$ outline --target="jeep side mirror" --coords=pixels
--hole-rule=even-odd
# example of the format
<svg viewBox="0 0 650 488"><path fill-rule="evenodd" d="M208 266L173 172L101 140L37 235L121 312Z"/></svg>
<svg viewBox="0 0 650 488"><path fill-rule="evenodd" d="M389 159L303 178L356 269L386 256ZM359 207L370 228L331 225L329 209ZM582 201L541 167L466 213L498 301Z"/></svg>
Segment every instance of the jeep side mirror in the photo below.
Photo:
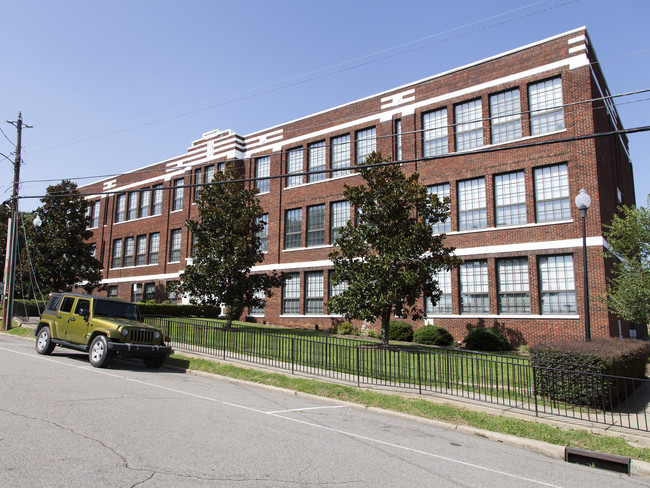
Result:
<svg viewBox="0 0 650 488"><path fill-rule="evenodd" d="M83 308L79 310L79 315L80 315L87 321L89 318L90 313L89 309L83 309Z"/></svg>

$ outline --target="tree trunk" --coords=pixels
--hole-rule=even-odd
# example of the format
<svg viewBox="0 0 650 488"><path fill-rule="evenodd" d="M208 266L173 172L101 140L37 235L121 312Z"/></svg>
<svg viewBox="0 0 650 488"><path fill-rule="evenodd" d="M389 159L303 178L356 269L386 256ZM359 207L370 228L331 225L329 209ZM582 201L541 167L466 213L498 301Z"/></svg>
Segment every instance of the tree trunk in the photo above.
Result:
<svg viewBox="0 0 650 488"><path fill-rule="evenodd" d="M390 311L389 313L382 315L381 320L382 318L381 333L381 338L384 346L388 346L389 344L389 333L390 315Z"/></svg>
<svg viewBox="0 0 650 488"><path fill-rule="evenodd" d="M232 327L232 307L228 306L226 308L226 319L227 319L226 323L226 327L227 329L231 329Z"/></svg>

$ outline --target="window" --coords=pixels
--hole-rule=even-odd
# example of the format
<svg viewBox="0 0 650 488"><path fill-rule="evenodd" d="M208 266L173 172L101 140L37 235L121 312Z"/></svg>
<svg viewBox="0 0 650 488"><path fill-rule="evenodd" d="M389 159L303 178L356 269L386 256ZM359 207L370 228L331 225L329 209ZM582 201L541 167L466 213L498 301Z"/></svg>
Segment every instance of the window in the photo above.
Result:
<svg viewBox="0 0 650 488"><path fill-rule="evenodd" d="M122 222L126 220L126 194L121 194L117 196L115 222Z"/></svg>
<svg viewBox="0 0 650 488"><path fill-rule="evenodd" d="M368 129L363 130L356 132L356 162L360 164L364 163L369 155L376 150L376 129L373 127Z"/></svg>
<svg viewBox="0 0 650 488"><path fill-rule="evenodd" d="M395 157L397 161L402 161L402 126L401 119L397 119L395 122Z"/></svg>
<svg viewBox="0 0 650 488"><path fill-rule="evenodd" d="M300 273L295 272L288 274L288 278L283 287L282 314L299 314L300 288Z"/></svg>
<svg viewBox="0 0 650 488"><path fill-rule="evenodd" d="M173 198L172 207L172 211L182 210L183 206L183 198L184 190L183 186L184 184L184 180L185 179L182 178L174 180Z"/></svg>
<svg viewBox="0 0 650 488"><path fill-rule="evenodd" d="M196 202L199 196L199 194L202 189L202 168L198 168L194 170L194 184L193 197L193 201Z"/></svg>
<svg viewBox="0 0 650 488"><path fill-rule="evenodd" d="M99 225L99 217L101 201L97 200L91 203L90 203L88 208L89 210L90 224L90 228L97 228Z"/></svg>
<svg viewBox="0 0 650 488"><path fill-rule="evenodd" d="M336 285L333 284L333 277L334 273L332 270L329 274L329 296L330 298L337 295L343 293L348 290L349 286L348 282L344 281Z"/></svg>
<svg viewBox="0 0 650 488"><path fill-rule="evenodd" d="M331 139L332 163L332 169L343 168L350 168L350 135L343 135ZM350 174L350 169L338 171L332 172L332 178L343 176Z"/></svg>
<svg viewBox="0 0 650 488"><path fill-rule="evenodd" d="M569 193L568 172L567 163L558 165L535 169L534 176L535 183L536 215L537 222L544 222L571 219L571 213Z"/></svg>
<svg viewBox="0 0 650 488"><path fill-rule="evenodd" d="M315 171L321 171L326 169L326 150L325 141L310 144L308 151L308 171L310 172L308 179L309 182L313 182L322 180L326 178L326 173L310 173Z"/></svg>
<svg viewBox="0 0 650 488"><path fill-rule="evenodd" d="M265 157L257 158L255 164L255 178L256 176L255 186L259 191L261 193L269 192L270 188L270 180L266 178L270 176L270 156Z"/></svg>
<svg viewBox="0 0 650 488"><path fill-rule="evenodd" d="M171 301L172 303L176 303L177 301L178 295L176 291L176 286L177 288L178 282L176 281L170 281L166 282L166 287L167 299Z"/></svg>
<svg viewBox="0 0 650 488"><path fill-rule="evenodd" d="M448 153L448 138L447 109L443 108L423 115L423 152L425 157L431 157L446 154Z"/></svg>
<svg viewBox="0 0 650 488"><path fill-rule="evenodd" d="M162 212L163 189L163 184L159 184L152 187L153 192L152 215L160 215Z"/></svg>
<svg viewBox="0 0 650 488"><path fill-rule="evenodd" d="M287 210L285 216L285 249L298 248L302 246L301 232L302 228L302 209L293 209L291 210Z"/></svg>
<svg viewBox="0 0 650 488"><path fill-rule="evenodd" d="M445 198L450 198L450 185L447 183L443 184L427 186L427 193L437 195L439 201L443 202ZM433 224L432 226L434 234L438 234L450 232L451 228L450 223L450 216L448 215L444 220Z"/></svg>
<svg viewBox="0 0 650 488"><path fill-rule="evenodd" d="M110 297L117 297L117 295L118 287L114 285L110 286L108 286L107 291L107 296Z"/></svg>
<svg viewBox="0 0 650 488"><path fill-rule="evenodd" d="M190 248L190 257L194 257L196 253L197 249L198 237L197 235L192 235L191 243Z"/></svg>
<svg viewBox="0 0 650 488"><path fill-rule="evenodd" d="M134 302L138 302L142 301L143 291L143 285L141 284L133 284L131 301Z"/></svg>
<svg viewBox="0 0 650 488"><path fill-rule="evenodd" d="M135 262L136 266L145 265L146 263L147 252L147 248L146 235L142 235L137 237L136 244L136 260Z"/></svg>
<svg viewBox="0 0 650 488"><path fill-rule="evenodd" d="M560 77L529 85L529 102L530 114L531 136L564 129L563 103L561 78Z"/></svg>
<svg viewBox="0 0 650 488"><path fill-rule="evenodd" d="M486 199L485 192L485 178L477 178L477 179L462 181L458 183L459 217L459 230L465 230L483 228L487 227Z"/></svg>
<svg viewBox="0 0 650 488"><path fill-rule="evenodd" d="M302 173L303 169L303 152L302 148L298 148L287 151L287 174ZM286 180L286 187L290 187L302 184L303 180L302 174L297 176L288 176Z"/></svg>
<svg viewBox="0 0 650 488"><path fill-rule="evenodd" d="M324 245L325 241L325 204L320 205L307 207L307 247Z"/></svg>
<svg viewBox="0 0 650 488"><path fill-rule="evenodd" d="M221 162L217 164L217 172L225 173L226 169L226 164L225 162Z"/></svg>
<svg viewBox="0 0 650 488"><path fill-rule="evenodd" d="M342 229L345 227L350 219L350 205L348 201L341 201L339 202L332 202L330 210L330 243L334 244L339 237Z"/></svg>
<svg viewBox="0 0 650 488"><path fill-rule="evenodd" d="M541 314L573 314L577 313L573 259L572 255L561 255L559 256L543 256L539 258L540 293L541 297Z"/></svg>
<svg viewBox="0 0 650 488"><path fill-rule="evenodd" d="M90 312L90 300L86 299L78 299L73 313L80 316L82 315L82 311L86 310L86 313Z"/></svg>
<svg viewBox="0 0 650 488"><path fill-rule="evenodd" d="M426 315L445 314L452 314L452 300L451 275L451 271L446 270L442 270L433 276L437 280L439 289L442 291L438 301L434 306L431 299L427 297L426 304Z"/></svg>
<svg viewBox="0 0 650 488"><path fill-rule="evenodd" d="M115 239L113 242L112 268L118 268L122 267L122 256L123 246L122 239Z"/></svg>
<svg viewBox="0 0 650 488"><path fill-rule="evenodd" d="M489 313L489 297L487 267L487 261L481 260L479 261L467 261L462 264L460 268L461 313Z"/></svg>
<svg viewBox="0 0 650 488"><path fill-rule="evenodd" d="M180 262L181 240L181 229L175 229L170 232L170 245L169 262Z"/></svg>
<svg viewBox="0 0 650 488"><path fill-rule="evenodd" d="M250 315L256 315L263 316L265 313L265 294L263 290L257 290L254 294L254 298L262 301L262 305L258 306L250 306Z"/></svg>
<svg viewBox="0 0 650 488"><path fill-rule="evenodd" d="M496 213L496 225L501 226L525 224L527 220L526 213L526 204L525 200L526 194L524 172L519 172L500 175L495 176L494 185Z"/></svg>
<svg viewBox="0 0 650 488"><path fill-rule="evenodd" d="M515 139L521 138L521 121L520 98L519 89L516 89L490 96L491 130L492 143L495 144Z"/></svg>
<svg viewBox="0 0 650 488"><path fill-rule="evenodd" d="M528 271L528 262L527 258L516 258L514 259L503 259L497 261L498 285L498 305L500 314L530 314L530 301Z"/></svg>
<svg viewBox="0 0 650 488"><path fill-rule="evenodd" d="M156 285L155 283L146 283L144 286L144 292L143 299L144 301L153 300L155 299Z"/></svg>
<svg viewBox="0 0 650 488"><path fill-rule="evenodd" d="M124 267L132 266L134 258L134 237L127 237L124 241Z"/></svg>
<svg viewBox="0 0 650 488"><path fill-rule="evenodd" d="M135 220L138 216L138 192L129 192L127 220Z"/></svg>
<svg viewBox="0 0 650 488"><path fill-rule="evenodd" d="M205 167L204 172L205 179L204 183L212 183L214 180L215 167L214 165L210 165Z"/></svg>
<svg viewBox="0 0 650 488"><path fill-rule="evenodd" d="M158 260L160 241L160 233L153 233L149 235L149 247L148 264L157 264Z"/></svg>
<svg viewBox="0 0 650 488"><path fill-rule="evenodd" d="M323 276L323 271L316 271L314 272L309 272L305 273L306 289L306 307L305 314L323 314L324 295Z"/></svg>
<svg viewBox="0 0 650 488"><path fill-rule="evenodd" d="M482 104L480 99L460 104L455 106L456 138L456 151L462 151L472 149L483 145L482 120Z"/></svg>
<svg viewBox="0 0 650 488"><path fill-rule="evenodd" d="M148 189L141 192L140 199L140 218L148 217L150 214L151 194L151 190Z"/></svg>
<svg viewBox="0 0 650 488"><path fill-rule="evenodd" d="M72 311L72 307L74 303L75 299L74 297L65 297L63 300L60 308L59 311L65 313L69 313Z"/></svg>
<svg viewBox="0 0 650 488"><path fill-rule="evenodd" d="M264 252L268 252L268 214L263 214L257 221L256 223L263 223L263 228L259 231L258 236L260 243L260 251Z"/></svg>

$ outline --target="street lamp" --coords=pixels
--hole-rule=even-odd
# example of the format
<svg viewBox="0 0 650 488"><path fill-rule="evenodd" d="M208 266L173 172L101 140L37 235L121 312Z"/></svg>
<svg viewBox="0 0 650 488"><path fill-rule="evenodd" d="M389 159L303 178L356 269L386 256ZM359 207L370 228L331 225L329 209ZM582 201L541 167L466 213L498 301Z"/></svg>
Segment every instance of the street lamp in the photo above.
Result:
<svg viewBox="0 0 650 488"><path fill-rule="evenodd" d="M42 223L41 219L37 214L33 221L34 229L34 237L32 253L32 258L31 262L33 278L35 285L36 279L36 268L35 263L36 247L38 232ZM34 299L36 294L33 286L30 282L30 287L33 292ZM31 299L31 292L30 297Z"/></svg>
<svg viewBox="0 0 650 488"><path fill-rule="evenodd" d="M585 319L585 340L590 342L591 338L589 306L588 275L586 236L586 214L591 202L591 198L582 188L574 200L576 205L580 211L582 218L583 242L583 264L584 286L584 297Z"/></svg>

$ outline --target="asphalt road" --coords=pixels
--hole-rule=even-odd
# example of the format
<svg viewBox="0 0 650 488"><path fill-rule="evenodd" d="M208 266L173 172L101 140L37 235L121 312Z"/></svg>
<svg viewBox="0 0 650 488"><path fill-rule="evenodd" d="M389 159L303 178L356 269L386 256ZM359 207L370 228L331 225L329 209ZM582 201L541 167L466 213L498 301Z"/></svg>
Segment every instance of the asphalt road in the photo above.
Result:
<svg viewBox="0 0 650 488"><path fill-rule="evenodd" d="M85 355L57 348L49 358L37 355L31 341L0 334L0 486L5 487L235 487L426 487L587 487L650 486L650 480L569 464L509 445L439 427L418 420L370 411L339 402L303 396L240 382L164 370L148 371L139 362L115 361L108 370L91 368Z"/></svg>

